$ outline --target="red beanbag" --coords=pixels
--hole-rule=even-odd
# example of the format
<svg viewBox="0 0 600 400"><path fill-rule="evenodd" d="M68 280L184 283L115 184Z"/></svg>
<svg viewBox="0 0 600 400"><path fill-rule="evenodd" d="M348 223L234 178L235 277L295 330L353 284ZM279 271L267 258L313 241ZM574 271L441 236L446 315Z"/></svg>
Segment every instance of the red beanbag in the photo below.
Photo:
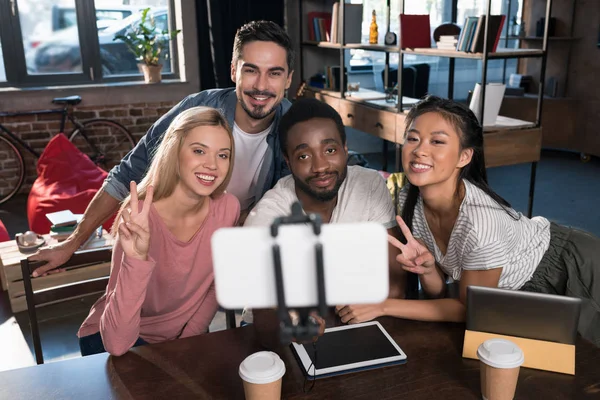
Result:
<svg viewBox="0 0 600 400"><path fill-rule="evenodd" d="M0 242L9 241L10 239L10 237L7 230L1 220L0 221Z"/></svg>
<svg viewBox="0 0 600 400"><path fill-rule="evenodd" d="M98 167L84 154L71 143L64 134L58 134L51 139L38 161L37 168L38 177L35 181L29 194L27 208L29 226L31 230L39 234L44 234L50 232L51 222L46 218L46 214L63 210L70 210L76 214L82 214L102 184L107 175L105 171ZM103 225L106 230L111 228L114 217L113 217Z"/></svg>

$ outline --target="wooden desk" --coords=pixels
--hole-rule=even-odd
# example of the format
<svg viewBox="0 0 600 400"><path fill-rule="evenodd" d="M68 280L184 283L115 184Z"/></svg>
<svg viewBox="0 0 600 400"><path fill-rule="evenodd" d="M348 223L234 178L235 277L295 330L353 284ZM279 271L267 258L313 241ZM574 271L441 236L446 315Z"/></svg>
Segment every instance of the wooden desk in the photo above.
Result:
<svg viewBox="0 0 600 400"><path fill-rule="evenodd" d="M0 398L5 399L138 399L243 399L243 386L238 374L238 366L246 356L260 349L251 326L159 344L135 348L122 357L113 357L103 354L0 373ZM480 399L479 361L463 359L461 353L464 330L464 324L425 323L385 318L379 320L408 356L408 364L318 380L310 394L303 394L303 376L289 348L285 348L281 351L287 370L283 383L282 398L290 399ZM577 343L576 376L571 376L522 368L515 399L573 399L600 398L600 350L581 338Z"/></svg>
<svg viewBox="0 0 600 400"><path fill-rule="evenodd" d="M3 290L8 290L9 299L13 313L23 311L27 309L24 290L20 263L22 259L28 257L35 252L25 253L20 252L16 242L14 240L0 243L0 278ZM100 264L81 269L73 268L61 273L46 276L33 279L32 282L34 290L37 290L63 284L110 275L110 263L102 263ZM81 250L112 248L115 239L104 229L102 238L95 238L86 244ZM46 240L46 244L42 248L58 243L48 235L43 235Z"/></svg>

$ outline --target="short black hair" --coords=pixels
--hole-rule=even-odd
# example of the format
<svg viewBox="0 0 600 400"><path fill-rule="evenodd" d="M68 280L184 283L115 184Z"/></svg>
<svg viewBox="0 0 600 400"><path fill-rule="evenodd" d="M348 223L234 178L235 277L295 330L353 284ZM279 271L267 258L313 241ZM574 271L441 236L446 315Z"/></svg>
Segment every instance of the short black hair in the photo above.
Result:
<svg viewBox="0 0 600 400"><path fill-rule="evenodd" d="M234 40L232 59L234 63L242 56L242 48L248 43L255 41L273 42L282 47L286 50L287 55L288 73L294 69L295 55L291 40L286 31L275 22L263 20L252 21L240 27L237 31Z"/></svg>
<svg viewBox="0 0 600 400"><path fill-rule="evenodd" d="M345 127L341 118L337 111L329 105L314 98L303 98L295 101L286 113L282 116L279 126L279 136L282 152L287 155L287 141L289 130L296 124L316 118L330 119L336 124L342 141L342 145L346 145L346 136Z"/></svg>

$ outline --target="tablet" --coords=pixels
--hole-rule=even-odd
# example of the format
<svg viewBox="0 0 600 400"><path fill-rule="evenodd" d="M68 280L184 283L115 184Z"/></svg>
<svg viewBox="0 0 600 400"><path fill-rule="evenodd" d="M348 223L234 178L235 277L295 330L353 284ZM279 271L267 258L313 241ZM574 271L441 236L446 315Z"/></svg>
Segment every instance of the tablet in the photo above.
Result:
<svg viewBox="0 0 600 400"><path fill-rule="evenodd" d="M467 286L467 307L466 330L476 331L541 340L566 344L574 345L577 337L577 331L581 305L581 300L577 298L539 293L527 292L485 287Z"/></svg>
<svg viewBox="0 0 600 400"><path fill-rule="evenodd" d="M406 363L407 357L398 345L377 321L363 323L325 329L325 334L316 341L317 358L315 367L315 355L312 343L306 344L291 343L292 349L307 379L319 378L393 365Z"/></svg>

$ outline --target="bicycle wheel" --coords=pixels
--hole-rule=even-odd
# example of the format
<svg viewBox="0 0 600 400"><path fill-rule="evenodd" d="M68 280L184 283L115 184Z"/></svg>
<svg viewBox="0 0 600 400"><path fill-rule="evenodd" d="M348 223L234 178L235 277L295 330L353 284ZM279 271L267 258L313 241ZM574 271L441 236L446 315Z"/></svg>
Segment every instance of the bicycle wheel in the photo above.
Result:
<svg viewBox="0 0 600 400"><path fill-rule="evenodd" d="M24 182L25 174L25 165L22 155L14 144L4 136L0 136L0 205L13 197L19 190Z"/></svg>
<svg viewBox="0 0 600 400"><path fill-rule="evenodd" d="M105 119L93 119L83 123L83 129L77 128L71 134L69 140L80 150L85 154L87 154L94 163L105 170L110 171L114 166L119 164L122 159L135 145L135 141L133 137L127 129L119 123Z"/></svg>

